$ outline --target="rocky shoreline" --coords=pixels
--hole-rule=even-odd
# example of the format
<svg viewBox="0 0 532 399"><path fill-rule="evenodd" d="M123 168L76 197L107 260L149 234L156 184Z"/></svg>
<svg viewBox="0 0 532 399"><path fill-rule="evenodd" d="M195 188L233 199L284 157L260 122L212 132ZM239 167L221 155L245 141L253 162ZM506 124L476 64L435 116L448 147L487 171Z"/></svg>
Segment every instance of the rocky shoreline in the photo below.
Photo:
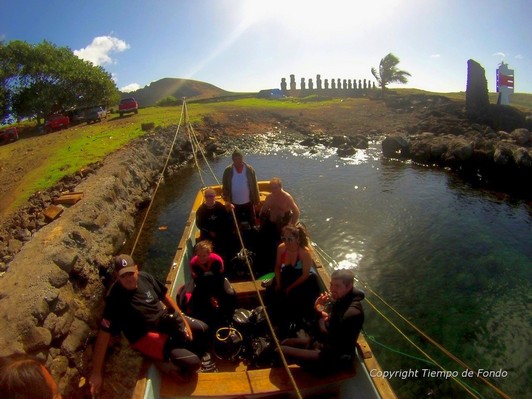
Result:
<svg viewBox="0 0 532 399"><path fill-rule="evenodd" d="M23 212L14 217L11 226L4 234L13 236L3 248L9 252L3 259L10 261L3 271L0 280L0 300L2 327L0 338L0 355L21 352L29 353L43 360L50 369L65 397L81 397L73 388L83 384L83 376L87 375L87 342L97 329L104 292L101 276L108 268L110 260L133 234L139 209L148 201L166 157L175 129L158 129L112 154L100 165L96 165L84 176L73 176L71 182L63 182L50 192L35 195ZM58 219L47 225L42 218L42 208L52 201L53 192L73 187L77 191L85 193L83 199L73 206L66 208ZM183 164L191 154L184 143L178 143L172 157L172 165Z"/></svg>
<svg viewBox="0 0 532 399"><path fill-rule="evenodd" d="M139 211L149 200L167 155L168 143L172 142L175 127L158 128L107 157L104 162L92 165L62 181L49 191L35 194L21 210L0 228L0 301L2 328L0 335L0 356L16 352L25 352L41 358L51 370L65 397L83 397L85 378L88 374L93 340L101 313L105 289L102 276L108 274L110 260L133 235ZM287 122L283 128L288 140L295 140L311 149L318 144L336 148L338 156L349 156L368 146L368 140L380 138L384 157L410 159L420 164L447 167L455 171L466 170L485 176L512 176L514 183L529 190L532 173L532 136L527 127L506 131L477 123L470 123L464 115L463 106L442 97L433 96L429 98L411 97L388 105L392 113L417 113L419 123L388 132L376 130L363 134L329 135L321 129L318 133L310 124ZM223 133L223 128L203 127L210 133L200 137L209 152L216 152L235 144L252 143L251 134L234 137ZM44 218L43 211L63 191L83 191L83 199L76 204L66 208L58 219L50 223ZM175 170L191 159L189 144L182 139L172 153L171 169ZM107 397L120 397L116 390Z"/></svg>

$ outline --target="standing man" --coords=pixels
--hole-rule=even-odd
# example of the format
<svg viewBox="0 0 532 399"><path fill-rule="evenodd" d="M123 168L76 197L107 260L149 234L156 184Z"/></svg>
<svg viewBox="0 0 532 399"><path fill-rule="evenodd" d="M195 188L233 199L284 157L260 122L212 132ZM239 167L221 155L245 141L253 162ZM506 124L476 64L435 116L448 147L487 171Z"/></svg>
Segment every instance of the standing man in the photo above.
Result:
<svg viewBox="0 0 532 399"><path fill-rule="evenodd" d="M321 335L313 341L310 337L306 338L287 338L280 344L284 355L302 366L325 372L334 372L340 369L351 367L356 353L356 342L364 321L364 314L361 302L365 296L363 292L354 287L354 273L347 269L340 269L333 272L331 276L330 294L323 294L316 300L316 309L322 315L318 322Z"/></svg>
<svg viewBox="0 0 532 399"><path fill-rule="evenodd" d="M232 155L232 164L226 167L223 174L222 185L223 197L228 208L233 207L238 221L244 228L247 223L252 228L255 224L255 209L260 203L260 197L257 180L254 168L243 161L243 154L236 148Z"/></svg>
<svg viewBox="0 0 532 399"><path fill-rule="evenodd" d="M92 362L93 366L90 381L92 394L96 394L100 391L102 383L102 373L106 352L111 336L123 332L132 347L155 361L170 361L183 374L188 375L199 370L201 366L212 362L207 351L207 334L208 326L202 322L184 315L168 293L166 286L146 272L140 271L130 256L120 255L115 258L115 271L118 280L111 288L107 296L99 333L95 345Z"/></svg>

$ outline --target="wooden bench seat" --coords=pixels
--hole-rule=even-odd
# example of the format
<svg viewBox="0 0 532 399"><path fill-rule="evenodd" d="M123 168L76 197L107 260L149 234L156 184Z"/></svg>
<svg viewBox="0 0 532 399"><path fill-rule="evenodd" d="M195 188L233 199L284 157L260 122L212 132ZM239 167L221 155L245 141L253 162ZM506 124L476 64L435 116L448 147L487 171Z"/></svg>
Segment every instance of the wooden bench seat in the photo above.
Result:
<svg viewBox="0 0 532 399"><path fill-rule="evenodd" d="M263 369L231 372L205 373L198 373L188 382L182 382L168 374L163 375L160 394L164 398L169 398L185 396L196 397L218 397L222 396L233 397L274 393L292 392L294 389L289 379L284 368L267 368ZM332 386L355 375L355 371L347 371L328 376L318 378L313 374L309 374L296 365L289 366L295 381L300 391L312 391L317 387L330 390Z"/></svg>

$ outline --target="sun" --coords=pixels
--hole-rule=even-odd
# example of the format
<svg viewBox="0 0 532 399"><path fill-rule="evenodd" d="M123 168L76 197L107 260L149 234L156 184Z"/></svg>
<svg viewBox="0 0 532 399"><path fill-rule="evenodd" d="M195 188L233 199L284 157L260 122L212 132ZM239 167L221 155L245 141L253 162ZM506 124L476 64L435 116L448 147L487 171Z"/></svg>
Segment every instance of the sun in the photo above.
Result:
<svg viewBox="0 0 532 399"><path fill-rule="evenodd" d="M243 1L242 6L242 23L248 27L260 23L270 23L281 26L286 29L297 33L313 36L341 34L354 29L363 29L382 22L386 18L391 17L399 4L400 0L375 0L369 1L335 0L324 1L312 0L301 1L281 0Z"/></svg>

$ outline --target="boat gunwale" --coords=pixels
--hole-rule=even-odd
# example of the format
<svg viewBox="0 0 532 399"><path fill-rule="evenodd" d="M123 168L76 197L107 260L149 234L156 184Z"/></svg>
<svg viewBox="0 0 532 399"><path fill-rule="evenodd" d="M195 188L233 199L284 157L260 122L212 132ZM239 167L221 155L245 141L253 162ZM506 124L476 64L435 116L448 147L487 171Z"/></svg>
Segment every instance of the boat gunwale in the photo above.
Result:
<svg viewBox="0 0 532 399"><path fill-rule="evenodd" d="M166 286L170 295L174 298L176 297L179 281L178 277L181 272L181 268L184 268L183 273L187 272L185 261L187 255L192 246L192 240L196 238L198 229L195 223L196 211L203 201L203 188L198 191L177 248L172 264L165 281ZM370 377L370 382L375 391L380 398L389 399L396 399L397 397L392 388L388 380L382 377L378 377L370 375L370 370L383 371L380 366L362 332L360 332L357 342L358 356L359 359L358 364L365 368L364 372ZM132 399L147 399L152 397L146 390L151 386L152 389L157 389L151 385L149 379L150 369L156 366L149 359L145 359L142 364L132 397ZM328 289L330 281L330 276L320 257L315 253L313 253L313 259L316 265L316 269L323 284ZM278 391L260 392L250 392L247 397L253 396L264 397L286 393L286 391L276 390ZM259 187L262 199L268 192L269 181L259 181ZM210 186L217 192L217 199L221 198L221 186ZM227 398L228 396L219 395L218 398ZM373 373L373 374L382 376L382 372ZM272 368L265 368L264 370L271 372ZM358 374L362 370L356 370ZM257 295L261 294L257 291Z"/></svg>

